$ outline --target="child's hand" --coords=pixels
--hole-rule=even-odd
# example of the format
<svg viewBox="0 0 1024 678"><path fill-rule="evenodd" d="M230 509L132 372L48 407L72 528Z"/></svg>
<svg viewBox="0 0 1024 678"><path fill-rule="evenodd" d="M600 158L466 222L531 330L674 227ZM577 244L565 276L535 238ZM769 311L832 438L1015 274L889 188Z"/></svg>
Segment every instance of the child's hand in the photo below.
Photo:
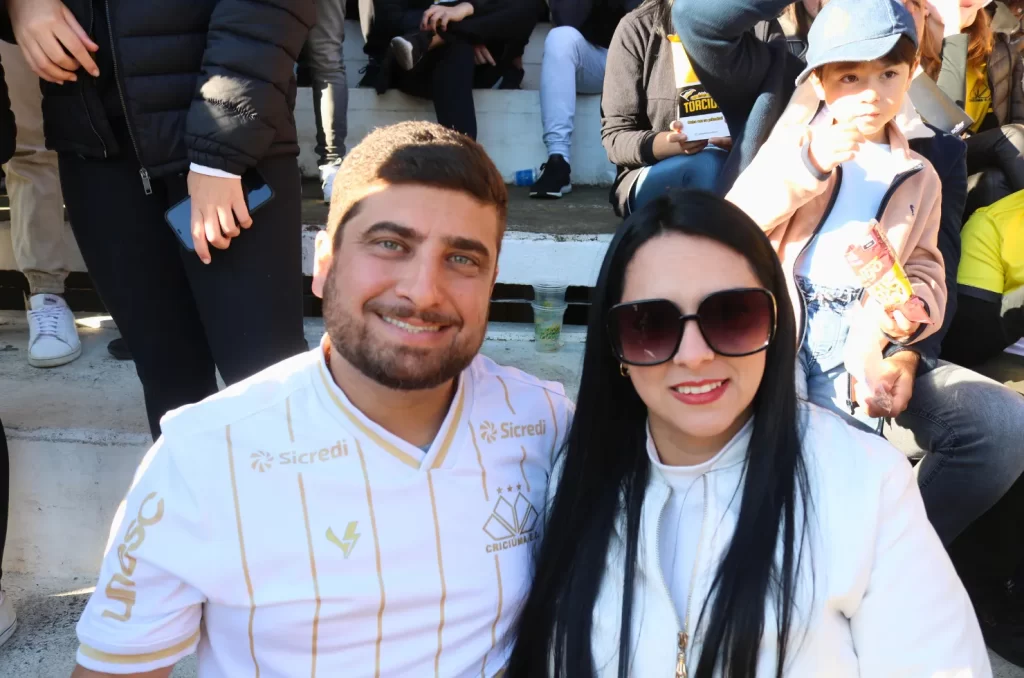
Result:
<svg viewBox="0 0 1024 678"><path fill-rule="evenodd" d="M909 338L919 329L921 323L911 321L898 309L887 311L877 302L869 301L867 306L875 317L879 327L885 334L894 339L901 340Z"/></svg>
<svg viewBox="0 0 1024 678"><path fill-rule="evenodd" d="M809 150L809 158L817 170L823 174L829 174L842 163L853 159L866 139L864 135L854 122L838 123L829 127L819 127L811 128L810 132L811 138Z"/></svg>

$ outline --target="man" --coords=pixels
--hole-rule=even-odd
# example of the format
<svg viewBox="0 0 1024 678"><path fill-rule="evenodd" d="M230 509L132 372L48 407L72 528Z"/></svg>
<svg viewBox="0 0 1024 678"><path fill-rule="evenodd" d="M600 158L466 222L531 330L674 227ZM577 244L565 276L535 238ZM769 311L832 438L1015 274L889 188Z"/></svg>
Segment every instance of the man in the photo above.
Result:
<svg viewBox="0 0 1024 678"><path fill-rule="evenodd" d="M347 118L348 92L346 71L343 56L345 21L345 0L316 0L316 22L311 29L307 42L309 61L313 78L314 115L316 126L316 150L318 157L322 190L325 202L329 203L331 199L333 182L345 152L345 139L347 135Z"/></svg>
<svg viewBox="0 0 1024 678"><path fill-rule="evenodd" d="M997 503L1024 471L1024 402L1016 392L965 368L938 360L942 343L955 314L957 268L961 253L960 232L966 196L966 170L963 142L933 128L910 145L932 163L943 182L942 219L939 246L944 260L948 293L945 324L936 334L906 350L893 349L884 362L887 377L894 386L893 409L886 414L865 403L869 416L891 416L884 435L917 463L918 480L930 520L947 547L976 520ZM752 160L794 93L796 78L806 64L791 53L783 41L764 44L747 31L757 23L777 17L792 0L719 0L713 4L696 0L677 0L673 7L674 24L703 83L720 104L736 143L723 171L727 187ZM919 33L924 23L925 5L918 0L903 0L914 17ZM991 645L991 628L984 630Z"/></svg>
<svg viewBox="0 0 1024 678"><path fill-rule="evenodd" d="M57 154L44 148L42 97L39 78L32 71L17 45L0 42L0 51L5 67L6 81L17 126L17 151L5 166L7 188L11 209L11 236L16 263L28 282L27 318L29 326L28 363L35 367L55 367L74 361L82 352L73 314L64 298L65 282L69 269L69 254L65 241L64 205L58 170Z"/></svg>
<svg viewBox="0 0 1024 678"><path fill-rule="evenodd" d="M386 62L377 75L375 84L378 94L393 86L410 95L433 100L437 122L476 139L478 129L472 89L519 89L523 76L522 56L540 11L539 0L523 0L505 3L471 2L467 1L434 3L429 0L373 0L370 43L378 45L374 52ZM382 53L378 49L386 35L390 46Z"/></svg>
<svg viewBox="0 0 1024 678"><path fill-rule="evenodd" d="M571 409L562 388L479 357L507 209L507 191L495 166L477 143L431 122L379 128L349 153L339 171L327 230L318 235L313 290L322 296L326 335L317 349L277 365L196 406L176 411L163 419L164 435L147 455L115 523L96 591L79 622L78 678L120 674L164 678L178 660L199 647L199 677L256 675L391 676L495 676L507 660L502 638L529 584L531 546L541 538L543 504L551 461L566 431Z"/></svg>
<svg viewBox="0 0 1024 678"><path fill-rule="evenodd" d="M549 159L542 166L542 174L530 189L530 197L537 199L558 199L571 190L571 167L569 163L577 93L600 94L603 88L608 47L618 23L625 14L639 4L636 0L551 0L549 4L554 28L547 34L541 68L540 94L544 141Z"/></svg>

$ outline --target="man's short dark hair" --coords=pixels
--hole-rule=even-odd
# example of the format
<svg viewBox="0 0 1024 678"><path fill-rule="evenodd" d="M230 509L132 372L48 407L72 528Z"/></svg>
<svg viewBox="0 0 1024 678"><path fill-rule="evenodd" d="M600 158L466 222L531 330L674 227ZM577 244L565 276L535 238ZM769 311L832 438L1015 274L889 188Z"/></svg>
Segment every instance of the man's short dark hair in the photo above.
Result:
<svg viewBox="0 0 1024 678"><path fill-rule="evenodd" d="M347 154L335 178L327 228L336 249L340 231L370 186L378 182L398 185L407 184L419 185L462 192L484 204L494 206L499 214L499 246L505 230L508 202L508 192L500 173L481 145L469 137L435 123L423 121L410 121L376 129Z"/></svg>
<svg viewBox="0 0 1024 678"><path fill-rule="evenodd" d="M913 67L918 57L918 47L908 35L902 35L897 43L889 53L877 60L881 62L885 66L890 67L903 64ZM847 65L843 63L837 63L835 64L827 64L815 69L814 72L820 79L823 76L825 68L829 66L841 67Z"/></svg>

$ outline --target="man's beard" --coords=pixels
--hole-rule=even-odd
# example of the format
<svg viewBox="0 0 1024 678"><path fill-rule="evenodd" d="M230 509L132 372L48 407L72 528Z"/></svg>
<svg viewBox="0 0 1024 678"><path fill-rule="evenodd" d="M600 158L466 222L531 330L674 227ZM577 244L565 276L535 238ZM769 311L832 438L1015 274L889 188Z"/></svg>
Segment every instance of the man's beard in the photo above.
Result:
<svg viewBox="0 0 1024 678"><path fill-rule="evenodd" d="M415 317L425 322L452 325L457 329L452 344L442 349L423 349L403 346L374 337L364 318L349 314L341 303L332 272L325 283L323 301L323 315L332 350L341 356L365 376L390 389L410 391L435 388L457 377L468 367L479 351L485 335L485 326L476 331L469 330L456 318L412 313L405 309L368 302L363 310L401 319Z"/></svg>

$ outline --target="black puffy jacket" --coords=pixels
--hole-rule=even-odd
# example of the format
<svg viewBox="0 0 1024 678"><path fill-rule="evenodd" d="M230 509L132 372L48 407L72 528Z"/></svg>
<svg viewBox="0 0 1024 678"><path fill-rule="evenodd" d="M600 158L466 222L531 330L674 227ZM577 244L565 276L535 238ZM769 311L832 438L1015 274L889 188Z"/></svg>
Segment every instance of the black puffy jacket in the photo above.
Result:
<svg viewBox="0 0 1024 678"><path fill-rule="evenodd" d="M313 0L63 0L82 25L113 60L116 87L135 149L119 149L97 80L79 69L77 82L60 85L44 83L43 111L47 147L55 150L100 158L119 153L137 154L144 185L149 178L183 171L192 162L240 175L265 156L298 154L298 142L293 111L296 97L294 65L316 16Z"/></svg>

